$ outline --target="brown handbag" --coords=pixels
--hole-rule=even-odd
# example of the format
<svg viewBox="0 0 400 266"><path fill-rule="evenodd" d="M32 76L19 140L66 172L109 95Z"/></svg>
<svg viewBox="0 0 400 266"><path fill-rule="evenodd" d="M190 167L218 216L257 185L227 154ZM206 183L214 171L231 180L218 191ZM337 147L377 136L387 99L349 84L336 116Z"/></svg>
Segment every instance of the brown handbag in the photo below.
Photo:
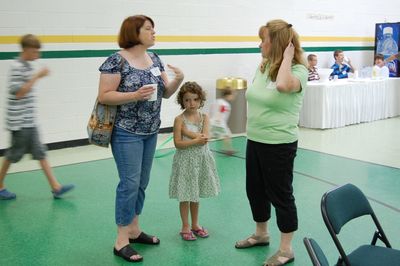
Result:
<svg viewBox="0 0 400 266"><path fill-rule="evenodd" d="M87 127L88 139L91 144L97 145L103 147L108 147L111 140L111 137L116 115L117 110L117 106L106 105L99 103L97 98L91 115Z"/></svg>
<svg viewBox="0 0 400 266"><path fill-rule="evenodd" d="M116 120L117 106L115 105L108 105L99 103L97 97L90 117L87 126L87 130L89 143L99 146L104 147L108 147L111 140L112 131L114 126L115 118ZM126 60L121 56L120 72L122 72L123 65Z"/></svg>

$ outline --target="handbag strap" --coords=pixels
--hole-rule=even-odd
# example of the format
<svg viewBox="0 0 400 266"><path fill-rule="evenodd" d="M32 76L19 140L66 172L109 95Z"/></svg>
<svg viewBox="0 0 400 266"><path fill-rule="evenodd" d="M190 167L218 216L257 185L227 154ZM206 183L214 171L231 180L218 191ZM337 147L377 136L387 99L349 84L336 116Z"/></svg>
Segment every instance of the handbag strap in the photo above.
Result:
<svg viewBox="0 0 400 266"><path fill-rule="evenodd" d="M121 59L120 66L120 73L122 73L122 70L124 65L127 60L121 55L120 54Z"/></svg>
<svg viewBox="0 0 400 266"><path fill-rule="evenodd" d="M121 59L120 64L120 72L121 78L119 86L121 84L122 78L122 72L125 62L127 62L127 60L121 55L120 54ZM118 85L117 92L119 87Z"/></svg>
<svg viewBox="0 0 400 266"><path fill-rule="evenodd" d="M104 112L105 117L104 118L105 124L109 124L110 122L110 118L109 105L105 104L103 104L105 111L104 109L105 114ZM122 77L122 70L124 65L127 60L122 56L120 54L121 59L120 64L120 73ZM98 102L98 98L96 98L96 102L95 104L96 108L96 112L97 114L98 105L102 103L100 103Z"/></svg>
<svg viewBox="0 0 400 266"><path fill-rule="evenodd" d="M108 105L104 105L105 109L105 120L104 120L106 125L110 123L110 116L109 107Z"/></svg>

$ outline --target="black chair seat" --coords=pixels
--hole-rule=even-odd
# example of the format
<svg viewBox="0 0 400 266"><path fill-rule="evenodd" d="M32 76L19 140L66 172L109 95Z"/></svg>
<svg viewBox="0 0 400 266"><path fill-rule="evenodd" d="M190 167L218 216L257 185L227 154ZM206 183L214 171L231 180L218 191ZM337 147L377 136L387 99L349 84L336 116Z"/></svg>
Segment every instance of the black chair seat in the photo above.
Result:
<svg viewBox="0 0 400 266"><path fill-rule="evenodd" d="M400 266L400 250L378 246L370 245L363 245L358 248L351 253L347 255L350 262L352 266L375 266L379 265L383 266L387 265L394 266Z"/></svg>

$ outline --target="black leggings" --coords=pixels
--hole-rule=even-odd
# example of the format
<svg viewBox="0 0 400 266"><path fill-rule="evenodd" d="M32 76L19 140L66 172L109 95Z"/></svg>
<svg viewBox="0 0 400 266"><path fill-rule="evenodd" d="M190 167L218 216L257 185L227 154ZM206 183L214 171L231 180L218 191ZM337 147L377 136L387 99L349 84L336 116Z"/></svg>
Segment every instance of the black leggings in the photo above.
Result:
<svg viewBox="0 0 400 266"><path fill-rule="evenodd" d="M280 231L284 233L289 233L297 230L298 226L297 212L292 184L293 178L293 164L297 149L297 141L292 143L284 144L265 144L248 140L246 152L246 190L253 216L254 222L265 222L269 220L271 216L271 203L274 207L276 212L277 222Z"/></svg>

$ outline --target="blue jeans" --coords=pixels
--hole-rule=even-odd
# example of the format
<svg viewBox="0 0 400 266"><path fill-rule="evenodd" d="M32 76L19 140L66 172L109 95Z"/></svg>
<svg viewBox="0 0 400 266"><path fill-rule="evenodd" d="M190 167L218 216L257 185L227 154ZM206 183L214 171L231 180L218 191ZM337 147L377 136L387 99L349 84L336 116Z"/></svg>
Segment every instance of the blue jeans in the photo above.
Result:
<svg viewBox="0 0 400 266"><path fill-rule="evenodd" d="M116 224L122 226L129 225L133 220L135 216L140 214L143 208L145 196L145 190L149 182L150 174L157 141L157 133L150 135L139 135L131 133L119 128L115 127L113 133L111 141L112 151L118 170L120 180L116 190L116 205L115 214Z"/></svg>

